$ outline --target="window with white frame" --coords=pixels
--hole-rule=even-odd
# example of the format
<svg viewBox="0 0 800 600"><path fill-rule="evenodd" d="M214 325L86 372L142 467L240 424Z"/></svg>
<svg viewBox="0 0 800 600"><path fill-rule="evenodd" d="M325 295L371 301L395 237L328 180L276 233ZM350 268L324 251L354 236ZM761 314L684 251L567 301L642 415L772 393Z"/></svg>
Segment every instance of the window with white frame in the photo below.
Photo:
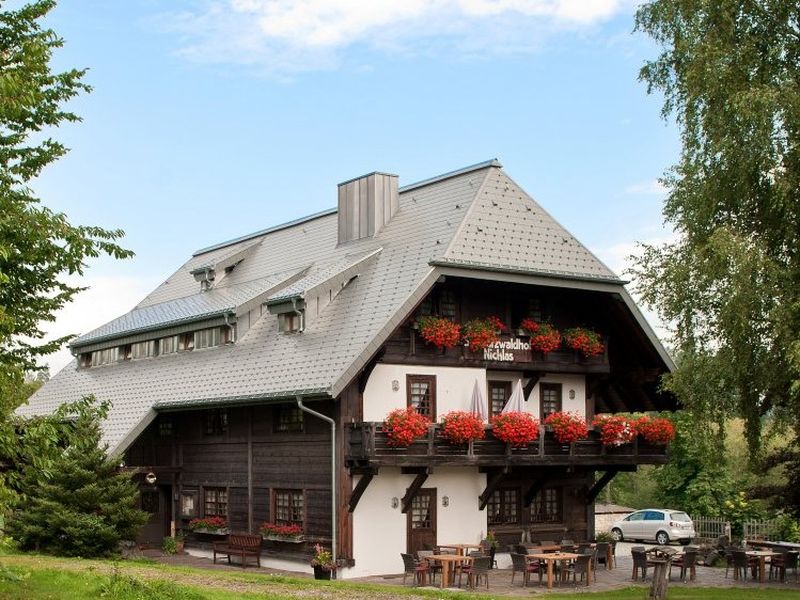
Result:
<svg viewBox="0 0 800 600"><path fill-rule="evenodd" d="M274 508L275 522L279 524L288 525L294 524L303 526L304 522L304 496L302 490L293 490L277 489L274 494Z"/></svg>

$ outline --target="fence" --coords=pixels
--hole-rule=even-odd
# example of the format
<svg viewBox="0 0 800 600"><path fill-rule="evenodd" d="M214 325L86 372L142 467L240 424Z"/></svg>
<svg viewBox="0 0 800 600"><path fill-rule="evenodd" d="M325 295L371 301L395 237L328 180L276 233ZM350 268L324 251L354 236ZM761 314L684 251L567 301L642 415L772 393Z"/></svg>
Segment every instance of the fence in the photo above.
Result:
<svg viewBox="0 0 800 600"><path fill-rule="evenodd" d="M735 532L735 526L729 521L719 518L713 518L697 516L692 518L698 538L716 539L721 536L727 536L730 540L732 533L732 526ZM742 522L742 538L750 540L755 539L769 541L778 541L779 533L778 521L772 520L751 520Z"/></svg>

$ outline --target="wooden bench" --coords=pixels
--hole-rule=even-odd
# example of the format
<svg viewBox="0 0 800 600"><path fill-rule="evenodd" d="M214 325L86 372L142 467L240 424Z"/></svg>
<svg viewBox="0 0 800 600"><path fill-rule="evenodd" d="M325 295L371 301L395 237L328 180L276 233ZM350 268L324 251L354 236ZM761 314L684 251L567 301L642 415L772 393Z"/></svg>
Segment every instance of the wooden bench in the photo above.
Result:
<svg viewBox="0 0 800 600"><path fill-rule="evenodd" d="M213 562L216 563L217 556L227 556L228 563L231 564L231 556L236 556L241 557L242 568L245 568L247 557L255 557L257 566L260 567L261 546L262 540L262 536L243 533L236 533L228 535L226 542L213 542Z"/></svg>

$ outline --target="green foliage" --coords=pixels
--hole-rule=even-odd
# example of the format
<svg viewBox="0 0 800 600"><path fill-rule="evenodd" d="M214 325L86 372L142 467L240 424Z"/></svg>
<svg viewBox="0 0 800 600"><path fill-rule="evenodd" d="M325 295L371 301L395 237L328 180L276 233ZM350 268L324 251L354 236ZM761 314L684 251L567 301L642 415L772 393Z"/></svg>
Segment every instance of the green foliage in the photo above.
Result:
<svg viewBox="0 0 800 600"><path fill-rule="evenodd" d="M119 459L106 457L106 448L100 446L100 421L106 416L108 404L95 404L92 399L86 399L83 403L70 406L75 412L66 438L50 440L50 445L45 447L52 455L47 469L27 464L22 470L19 493L24 497L10 517L7 526L9 534L25 549L32 549L64 555L85 556L105 556L116 552L119 541L134 538L138 529L147 519L147 514L135 508L138 491L128 475L118 471ZM46 423L53 419L41 419Z"/></svg>
<svg viewBox="0 0 800 600"><path fill-rule="evenodd" d="M109 581L101 586L100 597L116 600L203 600L204 596L199 593L177 585L171 582L162 580L146 581L130 576L124 575L115 569Z"/></svg>
<svg viewBox="0 0 800 600"><path fill-rule="evenodd" d="M800 543L800 522L786 514L781 514L776 519L778 526L777 534L780 541L784 541L796 543Z"/></svg>
<svg viewBox="0 0 800 600"><path fill-rule="evenodd" d="M162 549L165 553L170 554L177 554L178 549L178 545L179 539L172 537L164 537L162 544Z"/></svg>
<svg viewBox="0 0 800 600"><path fill-rule="evenodd" d="M796 85L800 38L797 34L797 4L781 0L651 0L637 10L637 29L651 36L661 47L661 54L642 68L640 76L650 91L664 94L663 117L675 117L681 129L682 149L680 160L662 179L669 191L663 213L677 234L676 241L660 246L645 246L633 269L641 297L671 324L679 362L678 371L665 382L687 408L719 426L724 418L743 417L752 467L758 467L762 458L761 419L769 414L791 426L795 438L800 430L800 215L800 86ZM716 482L706 477L696 497L715 495ZM800 491L784 495L800 514ZM797 448L782 460L799 467Z"/></svg>

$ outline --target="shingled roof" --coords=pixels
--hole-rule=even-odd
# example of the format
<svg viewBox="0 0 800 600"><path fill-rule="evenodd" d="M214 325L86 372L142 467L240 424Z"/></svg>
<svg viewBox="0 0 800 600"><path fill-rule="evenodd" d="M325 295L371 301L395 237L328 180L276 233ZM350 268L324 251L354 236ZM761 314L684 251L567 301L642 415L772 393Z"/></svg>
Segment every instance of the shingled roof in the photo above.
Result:
<svg viewBox="0 0 800 600"><path fill-rule="evenodd" d="M328 211L198 251L131 312L79 338L72 345L108 340L184 318L203 318L248 302L291 297L351 268L356 275L302 334L290 335L278 333L274 315L265 314L233 345L79 370L74 361L43 386L19 412L26 415L53 411L59 404L90 394L114 403L103 433L111 452L121 452L153 418L156 410L219 403L238 403L312 395L336 397L363 368L395 328L401 324L432 287L446 266L461 269L509 271L559 279L567 287L571 281L592 281L627 297L632 311L669 366L669 358L623 289L623 282L514 183L494 160L400 188L400 211L373 237L337 244L337 211ZM202 292L191 271L224 262L247 247L246 257L209 292Z"/></svg>

